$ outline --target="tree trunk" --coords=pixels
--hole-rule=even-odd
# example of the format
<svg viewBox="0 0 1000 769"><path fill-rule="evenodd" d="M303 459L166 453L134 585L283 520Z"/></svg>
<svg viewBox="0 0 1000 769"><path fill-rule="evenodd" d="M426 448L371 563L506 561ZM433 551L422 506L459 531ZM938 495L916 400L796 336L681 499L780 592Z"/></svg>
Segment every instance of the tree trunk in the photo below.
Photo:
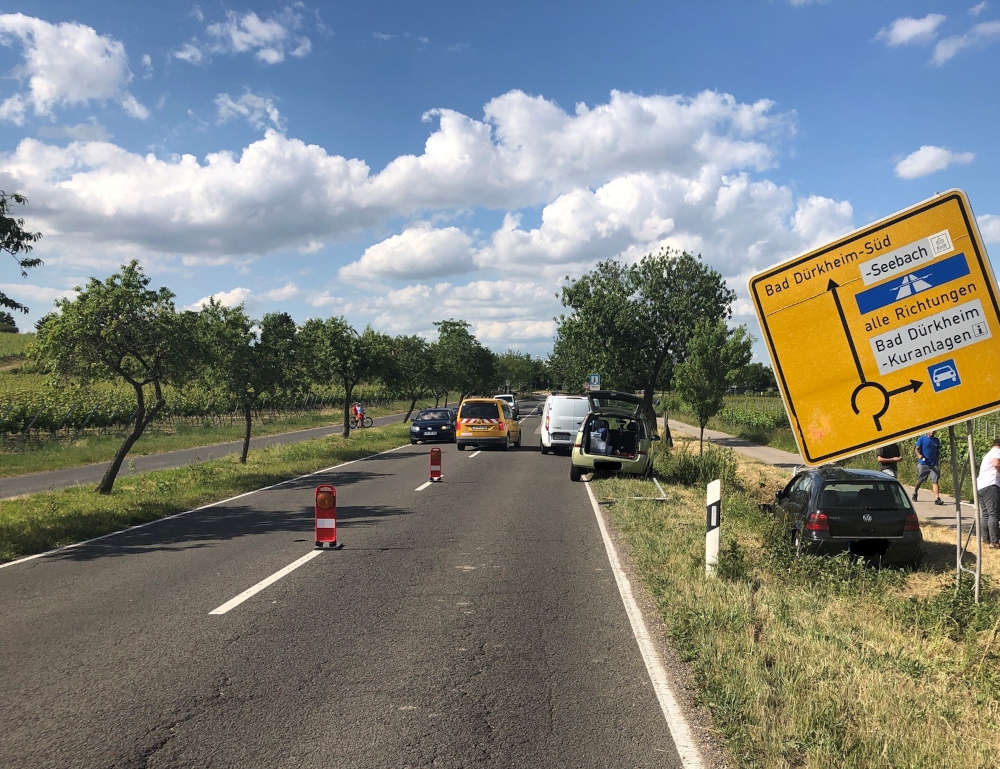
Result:
<svg viewBox="0 0 1000 769"><path fill-rule="evenodd" d="M672 436L669 425L669 410L665 407L663 412L664 426L664 430L663 439L667 447L673 448L673 443Z"/></svg>
<svg viewBox="0 0 1000 769"><path fill-rule="evenodd" d="M699 456L703 456L703 450L704 432L705 424L700 424L699 443Z"/></svg>
<svg viewBox="0 0 1000 769"><path fill-rule="evenodd" d="M152 409L147 412L145 408L145 400L142 385L132 382L137 395L137 405L135 420L132 432L127 436L95 490L98 494L110 494L125 457L135 443L141 436L146 428L155 418L165 404L157 386L158 398Z"/></svg>
<svg viewBox="0 0 1000 769"><path fill-rule="evenodd" d="M244 406L245 431L244 440L241 458L240 460L241 464L246 464L251 436L252 414L252 409L249 403Z"/></svg>
<svg viewBox="0 0 1000 769"><path fill-rule="evenodd" d="M354 384L345 378L344 382L345 390L344 415L342 437L346 440L350 435L350 409L352 401L353 389Z"/></svg>
<svg viewBox="0 0 1000 769"><path fill-rule="evenodd" d="M403 423L406 423L410 418L414 409L417 398L416 396L413 396L411 400L409 408L405 416L404 415Z"/></svg>

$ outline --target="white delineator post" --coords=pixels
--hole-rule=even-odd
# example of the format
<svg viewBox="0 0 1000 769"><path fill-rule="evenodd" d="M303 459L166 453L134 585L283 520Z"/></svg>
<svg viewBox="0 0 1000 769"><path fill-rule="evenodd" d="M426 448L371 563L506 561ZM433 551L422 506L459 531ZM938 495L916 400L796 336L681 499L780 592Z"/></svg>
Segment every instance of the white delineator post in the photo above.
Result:
<svg viewBox="0 0 1000 769"><path fill-rule="evenodd" d="M707 485L706 508L706 574L713 574L717 564L720 542L721 508L721 479L716 479Z"/></svg>

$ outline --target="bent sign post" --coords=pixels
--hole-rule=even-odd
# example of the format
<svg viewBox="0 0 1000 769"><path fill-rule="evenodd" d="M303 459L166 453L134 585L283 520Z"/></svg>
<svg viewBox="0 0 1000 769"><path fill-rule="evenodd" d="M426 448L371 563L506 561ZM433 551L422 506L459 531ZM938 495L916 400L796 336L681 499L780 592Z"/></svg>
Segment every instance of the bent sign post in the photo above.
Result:
<svg viewBox="0 0 1000 769"><path fill-rule="evenodd" d="M813 465L851 456L890 442L1000 408L1000 308L997 285L965 193L952 190L857 231L827 245L751 277L749 288L797 443L806 463Z"/></svg>

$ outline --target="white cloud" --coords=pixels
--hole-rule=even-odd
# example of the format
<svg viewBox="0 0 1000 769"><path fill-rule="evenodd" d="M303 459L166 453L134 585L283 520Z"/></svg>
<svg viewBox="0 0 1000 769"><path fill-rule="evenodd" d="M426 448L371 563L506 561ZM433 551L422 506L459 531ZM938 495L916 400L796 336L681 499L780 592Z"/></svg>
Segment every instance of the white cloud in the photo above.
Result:
<svg viewBox="0 0 1000 769"><path fill-rule="evenodd" d="M152 77L153 71L152 59L149 54L145 54L141 57L142 75L144 79L148 79Z"/></svg>
<svg viewBox="0 0 1000 769"><path fill-rule="evenodd" d="M740 103L724 93L705 92L693 98L612 93L608 103L591 107L580 105L570 115L550 101L514 91L489 101L483 122L449 110L437 110L438 126L428 137L423 154L401 156L374 176L363 161L329 154L321 147L271 131L238 153L216 152L199 159L189 155L162 158L131 153L109 143L96 142L57 147L26 138L12 152L0 153L0 163L19 188L29 190L47 205L38 212L46 233L73 232L75 240L96 247L125 244L152 254L167 253L190 259L258 255L281 249L302 249L398 217L482 207L515 210L552 202L544 235L554 238L573 206L592 206L591 217L609 217L600 229L607 244L626 246L631 238L662 238L671 224L655 207L658 186L641 180L661 175L692 206L711 197L721 178L768 167L775 161L778 143L792 128L789 116L772 114L771 102ZM584 191L602 189L599 201L589 201ZM268 113L266 100L258 103L258 120ZM226 109L236 109L240 102L230 99Z"/></svg>
<svg viewBox="0 0 1000 769"><path fill-rule="evenodd" d="M936 65L942 65L951 59L961 51L969 48L988 45L1000 39L1000 21L978 23L968 32L963 35L947 37L939 41L935 47L931 61Z"/></svg>
<svg viewBox="0 0 1000 769"><path fill-rule="evenodd" d="M298 286L292 282L288 282L284 286L270 290L261 294L261 298L274 302L281 302L296 298L302 293Z"/></svg>
<svg viewBox="0 0 1000 769"><path fill-rule="evenodd" d="M225 20L208 24L205 29L207 40L190 40L171 54L176 58L194 64L202 62L207 55L222 54L251 54L261 62L271 65L281 63L286 58L286 53L300 59L311 52L311 39L297 32L306 25L302 13L304 7L303 3L293 3L264 19L253 11L242 13L227 10ZM199 21L204 21L204 16L199 11Z"/></svg>
<svg viewBox="0 0 1000 769"><path fill-rule="evenodd" d="M895 20L888 26L881 29L876 35L876 39L884 40L888 46L893 47L910 44L931 42L937 34L938 27L945 21L946 17L941 14L931 13L922 18L903 17Z"/></svg>
<svg viewBox="0 0 1000 769"><path fill-rule="evenodd" d="M402 233L390 237L367 248L360 259L341 268L338 273L341 280L349 281L363 275L365 279L396 278L417 279L446 276L466 272L474 268L471 237L455 227L435 229L425 222L406 228Z"/></svg>
<svg viewBox="0 0 1000 769"><path fill-rule="evenodd" d="M25 283L0 283L0 291L12 298L31 307L33 316L40 316L53 309L53 304L56 299L65 298L72 298L76 296L76 292L72 288L64 289L57 289ZM18 326L23 327L19 319Z"/></svg>
<svg viewBox="0 0 1000 769"><path fill-rule="evenodd" d="M73 125L41 126L37 129L39 135L46 138L67 138L73 141L81 141L85 142L96 141L106 141L110 136L105 127L92 118L90 121Z"/></svg>
<svg viewBox="0 0 1000 769"><path fill-rule="evenodd" d="M201 48L190 42L184 44L177 50L172 53L173 57L191 64L199 64L204 60L205 56L202 51Z"/></svg>
<svg viewBox="0 0 1000 769"><path fill-rule="evenodd" d="M1000 215L990 214L986 214L977 217L980 232L985 242L990 243L1000 244Z"/></svg>
<svg viewBox="0 0 1000 769"><path fill-rule="evenodd" d="M53 24L19 13L0 15L0 44L7 46L20 44L23 49L23 59L17 73L22 80L27 80L27 92L8 98L0 107L0 117L20 125L28 104L36 115L52 116L57 108L88 104L92 102L117 102L131 116L141 119L148 117L148 112L125 87L132 80L124 45L119 41L100 35L91 27L76 23Z"/></svg>
<svg viewBox="0 0 1000 769"><path fill-rule="evenodd" d="M453 317L465 319L472 325L471 332L493 349L505 349L508 338L550 344L554 330L552 321L538 319L555 316L560 306L550 287L524 280L499 280L495 281L475 281L462 285L449 282L430 284L418 283L377 297L372 304L376 313L373 323L376 328L392 334L420 334L430 337L434 336L433 321Z"/></svg>
<svg viewBox="0 0 1000 769"><path fill-rule="evenodd" d="M249 288L237 287L228 291L218 292L200 299L185 308L192 311L197 311L207 305L211 299L214 299L226 307L235 307L248 301L252 297L252 292Z"/></svg>
<svg viewBox="0 0 1000 769"><path fill-rule="evenodd" d="M989 4L986 0L981 1L969 9L969 14L974 17L978 17L985 11Z"/></svg>
<svg viewBox="0 0 1000 769"><path fill-rule="evenodd" d="M279 111L271 98L265 97L246 90L236 101L227 93L218 94L214 101L217 108L217 119L220 124L239 118L244 119L257 129L262 131L270 127L283 131L284 124Z"/></svg>
<svg viewBox="0 0 1000 769"><path fill-rule="evenodd" d="M975 157L972 152L956 153L944 148L930 145L923 145L917 150L901 160L896 164L895 172L898 177L906 179L919 178L945 169L954 164L966 164L971 162Z"/></svg>
<svg viewBox="0 0 1000 769"><path fill-rule="evenodd" d="M27 106L24 97L20 94L16 94L7 98L0 104L0 120L7 121L19 126L23 125Z"/></svg>

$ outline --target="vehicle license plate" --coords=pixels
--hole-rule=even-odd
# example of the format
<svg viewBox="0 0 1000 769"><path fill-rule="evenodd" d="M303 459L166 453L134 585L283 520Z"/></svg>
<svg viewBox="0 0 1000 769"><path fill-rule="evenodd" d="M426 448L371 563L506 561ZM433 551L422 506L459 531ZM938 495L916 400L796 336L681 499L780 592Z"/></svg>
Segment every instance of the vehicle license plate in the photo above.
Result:
<svg viewBox="0 0 1000 769"><path fill-rule="evenodd" d="M487 426L472 426L472 430L479 431L484 431L489 429L489 427Z"/></svg>
<svg viewBox="0 0 1000 769"><path fill-rule="evenodd" d="M437 431L435 430L426 430L424 435L437 435Z"/></svg>

